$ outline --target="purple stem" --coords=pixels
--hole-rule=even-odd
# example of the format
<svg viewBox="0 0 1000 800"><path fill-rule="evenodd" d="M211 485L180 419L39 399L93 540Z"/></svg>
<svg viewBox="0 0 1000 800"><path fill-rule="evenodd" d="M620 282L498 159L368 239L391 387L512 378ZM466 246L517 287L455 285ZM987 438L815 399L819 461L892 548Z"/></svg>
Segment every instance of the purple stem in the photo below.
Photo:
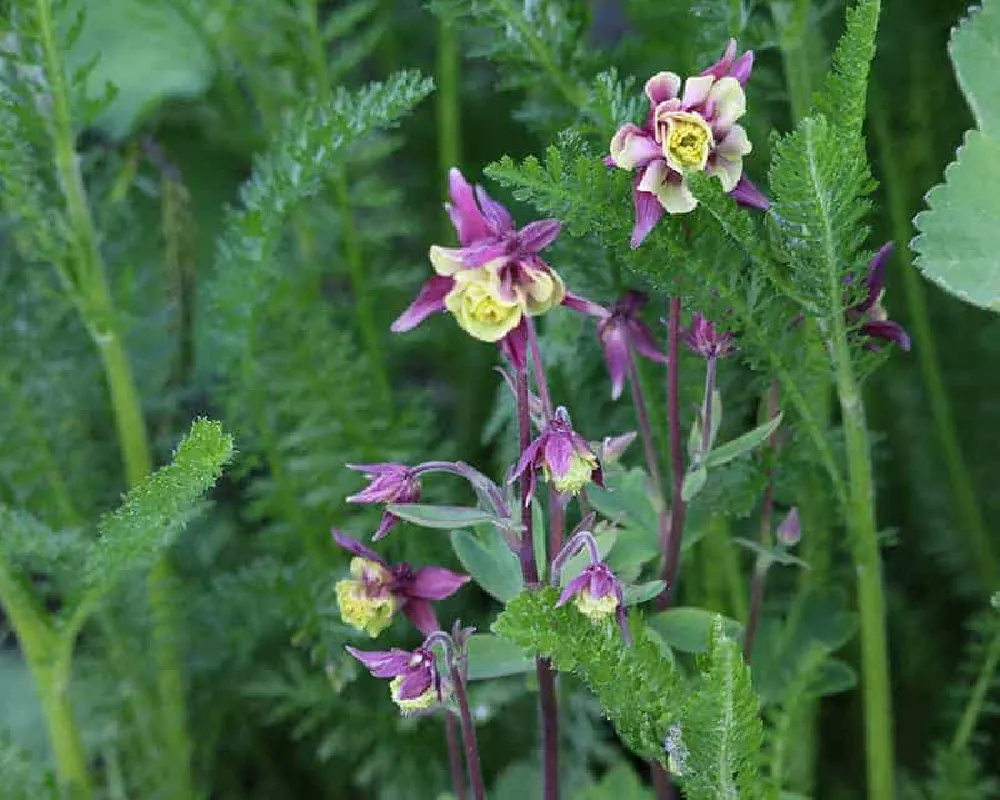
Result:
<svg viewBox="0 0 1000 800"><path fill-rule="evenodd" d="M470 711L464 682L457 668L453 663L451 667L451 677L457 703L459 708L463 741L473 796L474 800L485 800L485 791L483 782L475 729Z"/></svg>
<svg viewBox="0 0 1000 800"><path fill-rule="evenodd" d="M628 352L628 376L633 402L635 409L649 474L659 492L663 491L662 484L647 405L642 387L639 378L639 371L634 351L629 345Z"/></svg>
<svg viewBox="0 0 1000 800"><path fill-rule="evenodd" d="M556 700L554 677L549 660L536 656L536 669L538 681L543 745L543 800L559 800L558 759L558 712ZM531 505L522 503L522 538L519 556L525 583L529 586L537 585L539 580L534 553L533 530L533 517ZM531 443L531 423L529 401L528 373L526 369L517 369L516 388L520 453L524 452ZM520 479L521 498L526 497L528 485L528 474L525 470ZM529 328L529 339L533 339L533 328Z"/></svg>
<svg viewBox="0 0 1000 800"><path fill-rule="evenodd" d="M745 630L743 654L747 665L751 661L753 645L758 627L764 596L766 580L769 565L758 556L751 583L748 617ZM759 540L761 545L767 547L770 543L773 512L774 486L774 468L773 461L768 471L760 523ZM767 398L767 419L773 419L778 412L780 397L780 385L777 380L772 380ZM768 446L772 453L776 450L776 431L768 438Z"/></svg>
<svg viewBox="0 0 1000 800"><path fill-rule="evenodd" d="M661 541L664 559L661 576L666 585L656 604L661 610L669 607L675 599L686 506L682 498L682 490L684 475L684 461L679 402L679 349L681 304L679 298L671 298L669 302L667 370L667 405L672 487L672 497L669 526L665 531L667 541Z"/></svg>
<svg viewBox="0 0 1000 800"><path fill-rule="evenodd" d="M456 800L466 800L466 787L457 727L454 715L450 711L445 711L445 732L448 750L450 772Z"/></svg>
<svg viewBox="0 0 1000 800"><path fill-rule="evenodd" d="M656 796L660 800L674 800L676 797L676 793L668 772L658 761L650 761L652 780Z"/></svg>

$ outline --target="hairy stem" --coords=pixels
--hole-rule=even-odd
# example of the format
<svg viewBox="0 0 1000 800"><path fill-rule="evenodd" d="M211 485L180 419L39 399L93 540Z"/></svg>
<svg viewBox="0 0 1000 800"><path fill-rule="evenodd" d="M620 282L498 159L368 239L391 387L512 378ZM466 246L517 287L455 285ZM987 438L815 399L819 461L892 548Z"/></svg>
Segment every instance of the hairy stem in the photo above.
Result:
<svg viewBox="0 0 1000 800"><path fill-rule="evenodd" d="M470 710L464 682L457 668L452 665L451 676L456 699L460 714L462 735L467 766L473 796L474 800L485 800L485 792L474 723Z"/></svg>
<svg viewBox="0 0 1000 800"><path fill-rule="evenodd" d="M982 711L985 700L994 679L1000 660L1000 631L992 640L970 697L957 728L951 744L951 750L956 751L963 750L968 744Z"/></svg>
<svg viewBox="0 0 1000 800"><path fill-rule="evenodd" d="M681 304L679 298L671 298L669 302L667 370L667 404L672 490L669 526L666 531L667 539L661 543L664 560L661 576L666 585L658 600L658 607L667 609L676 598L676 586L679 573L681 545L686 512L686 505L682 497L684 470L683 442L681 432L679 393L679 349Z"/></svg>

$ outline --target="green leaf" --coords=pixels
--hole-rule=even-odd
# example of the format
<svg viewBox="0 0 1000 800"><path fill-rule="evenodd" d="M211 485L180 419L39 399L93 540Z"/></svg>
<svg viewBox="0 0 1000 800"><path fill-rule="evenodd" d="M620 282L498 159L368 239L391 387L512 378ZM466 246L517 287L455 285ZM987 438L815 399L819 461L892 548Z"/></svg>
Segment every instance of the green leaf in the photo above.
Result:
<svg viewBox="0 0 1000 800"><path fill-rule="evenodd" d="M519 562L503 537L493 526L481 526L474 532L460 530L452 532L451 541L454 551L465 569L482 589L501 602L506 602L517 596L523 587L523 579Z"/></svg>
<svg viewBox="0 0 1000 800"><path fill-rule="evenodd" d="M748 452L760 446L776 431L782 420L783 416L781 411L771 419L750 431L712 450L707 458L706 465L710 468L723 465Z"/></svg>
<svg viewBox="0 0 1000 800"><path fill-rule="evenodd" d="M509 641L496 635L482 634L474 634L468 642L468 680L473 681L501 677L528 672L534 667L534 658Z"/></svg>
<svg viewBox="0 0 1000 800"><path fill-rule="evenodd" d="M689 503L704 487L707 481L708 473L704 465L694 465L684 476L681 492L681 498L685 503Z"/></svg>
<svg viewBox="0 0 1000 800"><path fill-rule="evenodd" d="M705 609L690 607L677 607L648 616L647 623L651 629L657 632L671 648L688 653L701 653L708 649L712 627L718 615ZM742 627L736 620L724 619L724 632L732 638L739 637Z"/></svg>
<svg viewBox="0 0 1000 800"><path fill-rule="evenodd" d="M447 530L470 527L483 523L491 522L494 518L491 513L475 507L466 507L410 503L402 504L392 504L386 505L386 510L402 519L422 527Z"/></svg>
<svg viewBox="0 0 1000 800"><path fill-rule="evenodd" d="M661 580L655 580L625 587L623 593L626 606L637 605L652 599L660 594L666 586L665 582Z"/></svg>
<svg viewBox="0 0 1000 800"><path fill-rule="evenodd" d="M651 790L647 788L631 766L626 763L619 763L603 776L600 782L575 794L576 800L650 800L654 796Z"/></svg>
<svg viewBox="0 0 1000 800"><path fill-rule="evenodd" d="M992 189L1000 179L1000 141L978 131L969 131L953 163L945 169L945 182L933 188L927 195L928 209L917 215L914 223L920 234L910 243L917 256L915 262L925 276L947 291L969 303L995 311L1000 311L1000 261L995 257L1000 248L1000 228L995 221L998 204L996 194ZM992 62L994 72L1000 68L1000 58Z"/></svg>
<svg viewBox="0 0 1000 800"><path fill-rule="evenodd" d="M968 18L953 30L948 49L959 85L975 117L978 129L990 137L1000 137L1000 86L996 79L996 71L1000 61L1000 4L994 0L983 0L980 6L971 8Z"/></svg>
<svg viewBox="0 0 1000 800"><path fill-rule="evenodd" d="M743 538L737 538L733 541L741 547L754 553L758 556L771 562L789 566L793 565L806 569L810 568L807 562L793 555L780 545L766 546L757 541Z"/></svg>
<svg viewBox="0 0 1000 800"><path fill-rule="evenodd" d="M88 587L99 594L104 594L129 572L148 569L175 540L180 531L198 510L199 500L215 483L234 451L232 437L225 433L218 423L199 418L176 449L171 463L155 472L127 494L121 507L101 520L99 527L99 538L82 567Z"/></svg>
<svg viewBox="0 0 1000 800"><path fill-rule="evenodd" d="M819 698L852 690L857 686L858 678L856 671L846 663L837 659L831 659L822 664L808 687L808 692L812 695Z"/></svg>
<svg viewBox="0 0 1000 800"><path fill-rule="evenodd" d="M109 82L118 90L96 119L94 124L115 139L125 138L134 130L141 118L167 97L197 97L209 87L214 69L211 59L197 33L183 21L167 0L72 0L62 14L64 19L73 20L81 10L86 12L85 24L66 55L66 66L71 73L80 70L96 60L86 79L87 96L100 96Z"/></svg>

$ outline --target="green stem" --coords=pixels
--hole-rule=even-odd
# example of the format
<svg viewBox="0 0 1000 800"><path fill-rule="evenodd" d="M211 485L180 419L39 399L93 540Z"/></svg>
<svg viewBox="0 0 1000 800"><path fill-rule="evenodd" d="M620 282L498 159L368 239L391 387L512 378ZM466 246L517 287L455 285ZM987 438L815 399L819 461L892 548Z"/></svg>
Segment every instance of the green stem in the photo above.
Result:
<svg viewBox="0 0 1000 800"><path fill-rule="evenodd" d="M984 662L951 744L952 751L961 751L967 746L982 711L983 705L992 683L1000 660L1000 632L998 632L991 642Z"/></svg>
<svg viewBox="0 0 1000 800"><path fill-rule="evenodd" d="M69 682L71 667L71 647L65 647L46 620L45 611L27 585L15 574L0 550L0 601L14 630L37 689L53 755L57 777L63 795L74 800L89 800L93 793L86 758L69 692Z"/></svg>
<svg viewBox="0 0 1000 800"><path fill-rule="evenodd" d="M884 106L874 98L871 107L872 127L878 150L893 238L898 247L904 293L908 309L908 326L913 338L915 353L926 390L935 430L955 499L954 507L965 542L965 547L984 587L991 588L1000 583L1000 570L989 533L986 528L972 478L961 450L954 416L939 366L936 344L930 321L923 281L918 272L913 268L907 243L912 233L908 204L909 182L896 157L897 149L894 144Z"/></svg>
<svg viewBox="0 0 1000 800"><path fill-rule="evenodd" d="M37 21L52 104L50 127L57 171L74 237L76 252L76 286L85 323L98 348L108 385L128 486L135 486L149 474L152 464L141 406L122 338L79 165L68 88L53 16L52 0L36 0ZM171 797L188 798L195 796L190 765L182 665L169 624L172 604L170 598L171 566L164 557L152 570L147 584L153 619L152 628L153 650L157 665L164 739L171 757ZM61 706L63 688L55 686L39 688L44 702L50 703L55 714ZM70 671L73 639L69 639L69 650L65 656L66 682ZM46 675L41 678L61 678L60 674Z"/></svg>
<svg viewBox="0 0 1000 800"><path fill-rule="evenodd" d="M887 800L894 796L894 773L890 676L881 562L875 516L872 468L863 402L854 372L841 303L843 291L838 269L829 269L832 331L831 346L845 437L848 473L847 522L857 576L861 642L862 678L867 757L868 795L871 800Z"/></svg>

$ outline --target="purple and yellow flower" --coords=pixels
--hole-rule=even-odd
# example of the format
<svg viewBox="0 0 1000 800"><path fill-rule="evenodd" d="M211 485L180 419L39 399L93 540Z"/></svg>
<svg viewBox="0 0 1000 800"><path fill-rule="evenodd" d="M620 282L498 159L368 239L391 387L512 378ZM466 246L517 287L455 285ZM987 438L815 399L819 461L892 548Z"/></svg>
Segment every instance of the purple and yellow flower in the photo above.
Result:
<svg viewBox="0 0 1000 800"><path fill-rule="evenodd" d="M724 358L732 354L735 350L732 334L720 330L715 324L699 313L695 312L690 326L683 332L683 340L686 346L693 352L706 359L715 359Z"/></svg>
<svg viewBox="0 0 1000 800"><path fill-rule="evenodd" d="M527 472L528 477L527 488L523 501L526 505L530 504L535 491L536 471L541 470L545 478L560 495L576 495L590 482L603 487L602 469L598 458L586 440L574 431L568 412L564 407L559 407L543 431L526 448L510 478L511 483Z"/></svg>
<svg viewBox="0 0 1000 800"><path fill-rule="evenodd" d="M874 340L892 341L905 351L909 351L911 344L909 334L898 324L888 319L888 315L882 304L884 294L885 272L886 264L893 251L893 242L888 242L879 249L868 264L868 271L863 283L866 293L863 301L847 310L847 320L851 325L858 326L861 334L867 338L866 348L877 351L880 347Z"/></svg>
<svg viewBox="0 0 1000 800"><path fill-rule="evenodd" d="M333 536L336 544L354 555L350 565L350 578L339 581L335 587L339 609L344 621L374 638L389 626L396 612L401 611L425 636L441 628L430 601L448 598L470 580L469 576L453 572L442 567L430 566L414 569L407 563L388 564L383 558L360 542L335 530Z"/></svg>
<svg viewBox="0 0 1000 800"><path fill-rule="evenodd" d="M664 213L681 214L694 210L698 201L687 186L685 175L691 172L703 171L719 180L724 190L742 204L765 209L770 204L743 173L743 159L752 149L745 130L737 122L746 112L745 86L752 72L753 52L749 51L737 57L736 41L731 40L723 57L699 75L683 79L673 72L660 72L648 80L644 89L651 107L645 125L626 124L616 132L610 143L609 165L636 172L633 190L636 218L631 243L632 248L639 246Z"/></svg>
<svg viewBox="0 0 1000 800"><path fill-rule="evenodd" d="M648 298L644 293L630 289L610 310L591 302L575 298L566 304L598 318L598 336L612 382L612 399L616 400L621 396L628 371L632 350L655 363L666 363L666 355L659 350L652 333L639 316L639 312L648 302Z"/></svg>
<svg viewBox="0 0 1000 800"><path fill-rule="evenodd" d="M385 463L345 465L350 469L362 472L371 482L364 490L346 498L347 502L365 504L413 503L419 501L421 490L421 484L414 469L402 464L387 462ZM374 542L384 538L398 521L399 517L385 510L373 538Z"/></svg>
<svg viewBox="0 0 1000 800"><path fill-rule="evenodd" d="M572 601L577 608L594 623L598 624L611 617L615 617L626 641L630 639L626 616L624 595L621 582L608 566L602 562L596 562L588 565L564 587L556 606L560 607Z"/></svg>
<svg viewBox="0 0 1000 800"><path fill-rule="evenodd" d="M410 652L394 648L388 651L363 651L347 646L347 651L364 665L375 678L391 678L390 691L393 702L399 707L404 716L432 709L444 700L443 685L434 653L424 645Z"/></svg>
<svg viewBox="0 0 1000 800"><path fill-rule="evenodd" d="M518 364L523 360L527 331L524 318L538 316L563 303L567 296L566 287L560 276L541 258L540 253L555 240L561 229L561 223L554 219L538 220L518 229L506 208L492 199L480 186L470 186L458 169L449 172L449 192L451 201L446 207L459 238L460 247L452 248L435 245L430 248L429 259L436 274L425 284L414 301L392 325L393 332L404 332L414 328L434 313L447 310L465 331L475 338L489 342L499 342Z"/></svg>

